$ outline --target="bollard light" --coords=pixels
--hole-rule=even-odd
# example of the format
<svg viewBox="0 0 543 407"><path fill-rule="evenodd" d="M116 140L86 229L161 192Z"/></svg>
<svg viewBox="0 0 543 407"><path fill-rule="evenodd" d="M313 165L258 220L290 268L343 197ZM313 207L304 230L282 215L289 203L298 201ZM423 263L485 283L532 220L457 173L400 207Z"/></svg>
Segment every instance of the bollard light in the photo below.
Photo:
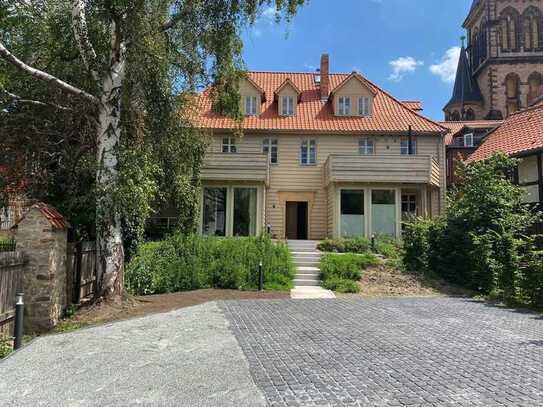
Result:
<svg viewBox="0 0 543 407"><path fill-rule="evenodd" d="M20 348L22 344L23 334L23 328L24 306L24 299L23 301L24 294L21 292L16 294L15 320L14 333L14 351Z"/></svg>
<svg viewBox="0 0 543 407"><path fill-rule="evenodd" d="M260 261L259 266L258 273L259 271L259 278L258 287L259 291L263 291L264 278L263 273L263 266L262 261Z"/></svg>

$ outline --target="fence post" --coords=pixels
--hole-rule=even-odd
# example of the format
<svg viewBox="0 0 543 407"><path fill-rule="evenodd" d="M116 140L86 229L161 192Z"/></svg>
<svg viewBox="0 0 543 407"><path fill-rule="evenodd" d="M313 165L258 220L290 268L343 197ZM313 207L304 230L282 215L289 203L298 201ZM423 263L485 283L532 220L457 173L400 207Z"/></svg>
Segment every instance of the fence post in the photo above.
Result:
<svg viewBox="0 0 543 407"><path fill-rule="evenodd" d="M81 280L82 258L82 242L78 241L75 245L75 271L74 276L73 287L72 304L79 304L80 300L81 288Z"/></svg>
<svg viewBox="0 0 543 407"><path fill-rule="evenodd" d="M16 294L16 298L17 298L15 310L15 315L14 338L14 351L20 348L22 344L23 334L23 328L24 320L23 322L24 314L24 304L23 295L25 295L21 292Z"/></svg>

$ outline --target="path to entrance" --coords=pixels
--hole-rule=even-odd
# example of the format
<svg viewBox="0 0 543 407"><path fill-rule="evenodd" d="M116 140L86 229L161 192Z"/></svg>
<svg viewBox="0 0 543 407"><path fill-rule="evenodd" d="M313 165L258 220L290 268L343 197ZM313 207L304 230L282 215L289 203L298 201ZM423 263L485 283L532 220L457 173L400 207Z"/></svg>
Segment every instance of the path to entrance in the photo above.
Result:
<svg viewBox="0 0 543 407"><path fill-rule="evenodd" d="M437 298L433 299L334 300L300 300L228 302L220 303L248 360L254 380L263 391L271 406L516 406L543 406L543 321L540 316L495 308L463 299Z"/></svg>

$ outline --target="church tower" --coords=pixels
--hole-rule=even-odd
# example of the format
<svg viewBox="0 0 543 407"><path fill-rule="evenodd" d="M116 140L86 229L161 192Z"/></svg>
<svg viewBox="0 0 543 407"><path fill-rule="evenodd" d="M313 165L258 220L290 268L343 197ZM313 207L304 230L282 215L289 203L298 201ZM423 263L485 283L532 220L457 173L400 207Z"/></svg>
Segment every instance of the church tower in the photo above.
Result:
<svg viewBox="0 0 543 407"><path fill-rule="evenodd" d="M446 121L493 119L502 119L516 111L529 106L543 93L543 0L474 0L463 26L467 33L467 48L462 47L452 99L444 108Z"/></svg>

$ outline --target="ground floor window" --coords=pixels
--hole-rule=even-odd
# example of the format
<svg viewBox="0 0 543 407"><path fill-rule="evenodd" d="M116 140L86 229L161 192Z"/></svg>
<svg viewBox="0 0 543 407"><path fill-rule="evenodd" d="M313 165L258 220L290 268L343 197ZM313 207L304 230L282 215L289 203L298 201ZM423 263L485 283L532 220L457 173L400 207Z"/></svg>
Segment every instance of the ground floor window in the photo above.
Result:
<svg viewBox="0 0 543 407"><path fill-rule="evenodd" d="M396 190L372 190L372 223L372 234L379 235L385 235L396 236Z"/></svg>
<svg viewBox="0 0 543 407"><path fill-rule="evenodd" d="M234 236L252 236L256 235L257 215L257 188L234 188L234 211L233 226L234 230L233 232Z"/></svg>
<svg viewBox="0 0 543 407"><path fill-rule="evenodd" d="M402 214L402 220L409 220L417 215L417 197L416 193L403 193L402 196L401 206Z"/></svg>
<svg viewBox="0 0 543 407"><path fill-rule="evenodd" d="M360 237L365 235L364 192L363 190L341 190L341 203L340 201L341 208L341 236L345 238Z"/></svg>
<svg viewBox="0 0 543 407"><path fill-rule="evenodd" d="M202 234L212 236L255 236L257 232L258 187L203 187L203 203Z"/></svg>
<svg viewBox="0 0 543 407"><path fill-rule="evenodd" d="M219 236L226 236L226 218L227 196L227 188L204 188L203 193L203 226L202 230L204 235Z"/></svg>

